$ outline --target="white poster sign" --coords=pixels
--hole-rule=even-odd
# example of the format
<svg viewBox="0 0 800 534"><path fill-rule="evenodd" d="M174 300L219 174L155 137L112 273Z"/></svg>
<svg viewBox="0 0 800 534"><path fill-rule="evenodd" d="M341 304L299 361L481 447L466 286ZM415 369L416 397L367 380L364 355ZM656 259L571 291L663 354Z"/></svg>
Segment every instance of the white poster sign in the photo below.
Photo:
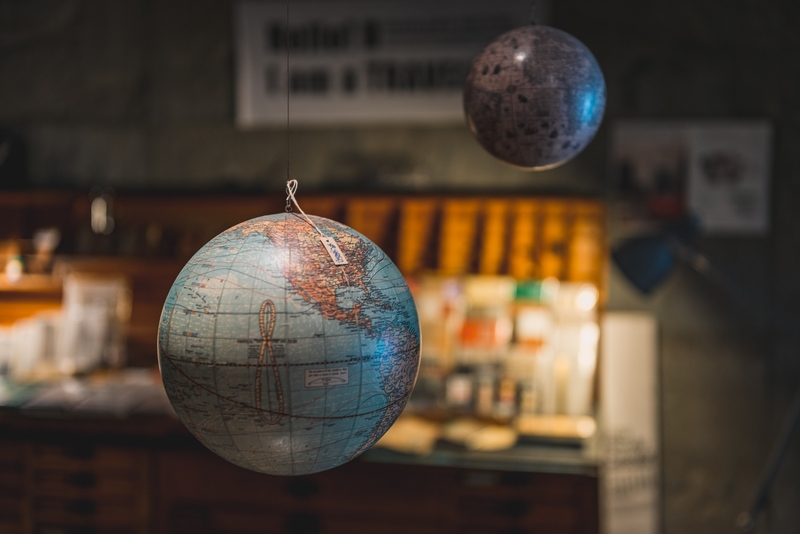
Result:
<svg viewBox="0 0 800 534"><path fill-rule="evenodd" d="M769 122L756 120L716 120L712 121L624 121L615 125L613 136L612 172L616 174L617 190L634 218L675 220L688 213L698 218L703 233L709 235L764 235L770 231L770 190L772 129Z"/></svg>
<svg viewBox="0 0 800 534"><path fill-rule="evenodd" d="M744 234L766 234L769 230L769 197L771 146L771 125L765 122L736 122L717 124L696 124L688 131L690 147L688 201L689 209L699 216L704 232L711 234L731 233Z"/></svg>
<svg viewBox="0 0 800 534"><path fill-rule="evenodd" d="M236 48L236 122L243 127L286 125L287 87L290 91L291 124L325 124L379 122L463 122L462 99L463 83L471 61L486 45L499 35L529 22L531 0L494 0L490 2L465 2L458 0L394 0L390 1L358 0L294 0L289 3L288 20L286 2L273 0L247 0L236 3L234 16ZM539 22L547 13L543 6L537 9ZM289 71L287 76L287 41L289 52Z"/></svg>

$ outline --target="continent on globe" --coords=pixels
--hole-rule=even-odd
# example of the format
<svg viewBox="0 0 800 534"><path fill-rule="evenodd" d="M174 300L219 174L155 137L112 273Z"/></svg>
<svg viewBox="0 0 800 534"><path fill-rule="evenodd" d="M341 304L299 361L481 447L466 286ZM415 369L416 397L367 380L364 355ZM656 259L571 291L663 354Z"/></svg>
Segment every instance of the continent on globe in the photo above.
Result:
<svg viewBox="0 0 800 534"><path fill-rule="evenodd" d="M488 45L473 61L465 83L464 108L469 128L481 146L498 159L515 166L530 170L546 170L564 163L582 151L595 135L604 114L606 95L603 74L595 58L585 45L569 34L549 26L531 25L507 32Z"/></svg>
<svg viewBox="0 0 800 534"><path fill-rule="evenodd" d="M158 343L159 364L166 392L181 421L201 443L226 460L250 470L277 475L302 475L330 469L353 459L374 444L398 418L412 391L419 364L420 332L415 305L405 280L386 254L365 237L345 225L319 217L310 217L326 236L333 239L347 263L336 265L319 234L309 222L292 212L256 218L232 227L210 241L192 257L175 280L161 314Z"/></svg>

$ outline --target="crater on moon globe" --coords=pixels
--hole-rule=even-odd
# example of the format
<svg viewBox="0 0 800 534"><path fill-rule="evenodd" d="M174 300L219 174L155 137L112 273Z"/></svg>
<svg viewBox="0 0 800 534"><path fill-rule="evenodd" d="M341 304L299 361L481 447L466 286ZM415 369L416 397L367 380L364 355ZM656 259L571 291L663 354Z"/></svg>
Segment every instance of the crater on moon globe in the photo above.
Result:
<svg viewBox="0 0 800 534"><path fill-rule="evenodd" d="M598 63L587 47L570 34L548 26L532 25L513 30L499 37L491 43L474 59L467 77L464 94L464 108L470 130L482 146L495 157L514 166L532 170L546 170L566 162L585 148L597 131L604 113L606 96L604 79Z"/></svg>
<svg viewBox="0 0 800 534"><path fill-rule="evenodd" d="M301 475L326 470L353 459L374 444L396 420L411 394L419 363L420 333L416 309L409 289L394 263L372 242L349 227L324 218L310 217L322 232L336 241L349 263L335 266L311 224L294 213L286 213L256 218L233 227L211 240L186 264L170 290L161 316L158 343L160 369L167 394L180 419L197 439L216 454L246 469L277 475Z"/></svg>

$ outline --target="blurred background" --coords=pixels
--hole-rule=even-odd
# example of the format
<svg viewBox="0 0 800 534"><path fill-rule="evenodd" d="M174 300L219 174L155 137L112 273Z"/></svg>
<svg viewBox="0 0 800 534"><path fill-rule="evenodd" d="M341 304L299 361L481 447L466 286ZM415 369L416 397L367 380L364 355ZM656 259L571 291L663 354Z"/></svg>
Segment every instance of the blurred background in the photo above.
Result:
<svg viewBox="0 0 800 534"><path fill-rule="evenodd" d="M605 74L608 104L596 138L576 158L553 170L531 173L502 164L479 147L462 118L461 82L472 57L497 35L528 22L531 2L424 2L290 1L291 117L287 143L285 91L285 3L211 0L0 0L0 270L0 364L4 378L0 416L0 526L10 532L257 532L267 520L279 532L731 532L750 502L799 380L800 219L795 209L799 174L800 5L787 1L711 1L554 0L538 3L538 19L578 37L593 53ZM356 464L293 483L230 468L192 444L159 391L155 346L158 319L167 291L183 264L212 236L242 220L283 210L288 159L304 211L342 221L370 237L393 258L412 286L424 331L422 372L401 433ZM722 286L683 264L647 296L636 290L611 262L610 251L629 237L666 228L690 213L700 217L693 245L736 282ZM757 525L758 532L791 532L800 529L800 435L794 435ZM336 500L334 487L368 503L372 519ZM258 491L281 496L279 509L263 511ZM369 486L397 507L346 489ZM322 46L312 39L314 22L321 24ZM205 493L197 489L215 477L220 483ZM439 68L440 79L413 69ZM205 480L197 463L210 466Z"/></svg>

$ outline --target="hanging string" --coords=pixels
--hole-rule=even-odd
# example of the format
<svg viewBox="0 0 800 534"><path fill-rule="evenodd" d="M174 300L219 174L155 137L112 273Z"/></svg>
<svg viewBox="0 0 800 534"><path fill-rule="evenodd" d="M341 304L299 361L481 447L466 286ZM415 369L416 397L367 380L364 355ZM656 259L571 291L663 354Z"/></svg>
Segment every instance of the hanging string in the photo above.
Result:
<svg viewBox="0 0 800 534"><path fill-rule="evenodd" d="M295 205L300 212L305 220L323 237L327 237L312 220L301 208L294 195L296 192L298 187L298 183L296 179L287 181L286 189L287 195L287 207L291 207L292 203Z"/></svg>
<svg viewBox="0 0 800 534"><path fill-rule="evenodd" d="M294 195L298 187L298 181L290 178L290 95L291 91L290 68L290 59L289 0L286 0L286 20L285 33L286 61L286 174L287 181L286 186L286 199L285 212L289 213L293 211L292 205L297 207L305 221L311 225L319 235L322 243L336 265L344 265L348 262L338 245L332 237L325 235L309 216L300 207ZM349 279L343 271L346 282L349 287Z"/></svg>
<svg viewBox="0 0 800 534"><path fill-rule="evenodd" d="M287 204L290 205L293 203L301 213L302 218L314 228L319 235L319 238L335 265L347 265L348 261L334 238L323 233L310 217L303 211L295 197L298 186L297 180L292 179L287 182L286 190L287 192ZM343 273L347 284L350 287L349 279L344 271Z"/></svg>
<svg viewBox="0 0 800 534"><path fill-rule="evenodd" d="M537 15L537 4L536 0L532 0L531 5L530 15L529 22L530 20L530 25L537 25L538 23L536 13Z"/></svg>
<svg viewBox="0 0 800 534"><path fill-rule="evenodd" d="M289 195L293 198L293 193L289 193L290 169L290 89L291 91L290 82L289 57L289 46L290 42L289 37L289 0L286 0L286 25L285 29L286 63L286 143L287 150L286 155L286 168L287 190L288 195L285 210L289 214L292 210L292 205L289 199ZM295 191L298 185L295 180Z"/></svg>

